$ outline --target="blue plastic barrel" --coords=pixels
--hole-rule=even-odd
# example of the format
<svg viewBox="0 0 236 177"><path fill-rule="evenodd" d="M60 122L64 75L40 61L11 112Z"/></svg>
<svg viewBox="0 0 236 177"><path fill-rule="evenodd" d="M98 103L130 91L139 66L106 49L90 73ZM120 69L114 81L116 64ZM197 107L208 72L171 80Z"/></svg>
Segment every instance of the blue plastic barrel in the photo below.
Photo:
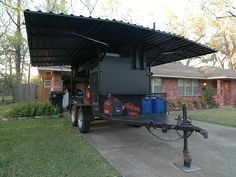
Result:
<svg viewBox="0 0 236 177"><path fill-rule="evenodd" d="M166 100L161 98L154 98L156 99L152 99L152 113L155 113L153 114L158 113L165 113L166 111Z"/></svg>
<svg viewBox="0 0 236 177"><path fill-rule="evenodd" d="M146 97L142 99L142 114L152 114L152 99L148 97Z"/></svg>

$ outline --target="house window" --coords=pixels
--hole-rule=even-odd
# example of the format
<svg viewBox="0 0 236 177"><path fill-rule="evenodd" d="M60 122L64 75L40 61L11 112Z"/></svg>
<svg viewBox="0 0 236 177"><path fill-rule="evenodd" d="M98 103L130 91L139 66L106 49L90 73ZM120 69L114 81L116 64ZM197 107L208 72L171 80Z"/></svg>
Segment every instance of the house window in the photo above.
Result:
<svg viewBox="0 0 236 177"><path fill-rule="evenodd" d="M46 88L50 88L51 86L51 80L44 80L44 87Z"/></svg>
<svg viewBox="0 0 236 177"><path fill-rule="evenodd" d="M184 95L185 91L184 86L184 80L183 79L179 79L178 82L178 91L179 95Z"/></svg>
<svg viewBox="0 0 236 177"><path fill-rule="evenodd" d="M192 85L193 93L192 91L193 95L199 95L199 81L197 80L192 80Z"/></svg>
<svg viewBox="0 0 236 177"><path fill-rule="evenodd" d="M151 83L152 93L161 93L162 91L162 79L158 78L152 78Z"/></svg>
<svg viewBox="0 0 236 177"><path fill-rule="evenodd" d="M179 95L188 96L192 96L199 95L199 82L198 80L184 79L179 79L178 82L178 91Z"/></svg>

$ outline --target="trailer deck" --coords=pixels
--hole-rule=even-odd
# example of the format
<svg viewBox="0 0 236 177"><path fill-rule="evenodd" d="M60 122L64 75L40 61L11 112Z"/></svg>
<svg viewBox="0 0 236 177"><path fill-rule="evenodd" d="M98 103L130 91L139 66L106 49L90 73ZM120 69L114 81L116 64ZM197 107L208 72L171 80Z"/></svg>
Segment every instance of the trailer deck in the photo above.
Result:
<svg viewBox="0 0 236 177"><path fill-rule="evenodd" d="M135 125L140 126L149 126L151 122L159 126L160 127L166 126L171 127L176 126L178 122L177 118L175 118L172 116L168 115L165 113L160 113L158 114L142 115L142 114L138 116L112 116L105 114L100 114L96 115L99 117L103 117L105 119L112 121L120 122L122 123Z"/></svg>

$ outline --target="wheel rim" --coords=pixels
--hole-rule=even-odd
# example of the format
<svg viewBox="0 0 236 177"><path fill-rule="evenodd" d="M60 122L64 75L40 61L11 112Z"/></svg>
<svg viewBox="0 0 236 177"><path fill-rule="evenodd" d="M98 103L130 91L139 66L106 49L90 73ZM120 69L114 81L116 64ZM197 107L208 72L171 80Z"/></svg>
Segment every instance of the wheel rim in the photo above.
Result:
<svg viewBox="0 0 236 177"><path fill-rule="evenodd" d="M81 111L79 111L78 116L78 124L79 128L81 128L83 123L83 117Z"/></svg>
<svg viewBox="0 0 236 177"><path fill-rule="evenodd" d="M72 112L72 116L71 116L73 124L75 120L75 110L73 108Z"/></svg>

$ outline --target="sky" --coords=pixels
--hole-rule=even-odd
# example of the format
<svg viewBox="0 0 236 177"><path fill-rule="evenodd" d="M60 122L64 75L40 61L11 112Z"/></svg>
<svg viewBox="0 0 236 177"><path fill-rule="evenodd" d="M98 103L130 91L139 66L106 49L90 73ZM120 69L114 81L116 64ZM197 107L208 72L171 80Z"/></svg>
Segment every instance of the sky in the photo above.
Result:
<svg viewBox="0 0 236 177"><path fill-rule="evenodd" d="M158 29L163 29L164 17L165 12L166 14L166 9L173 11L177 16L182 17L183 17L184 13L183 13L185 8L187 8L186 3L187 5L187 0L142 0L138 1L132 0L126 0L128 1L123 1L122 5L122 9L126 9L128 7L134 9L135 19L133 19L144 26L147 26L152 27L153 22L155 22Z"/></svg>
<svg viewBox="0 0 236 177"><path fill-rule="evenodd" d="M119 0L119 4L117 7L115 19L118 20L123 20L129 18L131 22L146 27L153 28L153 21L156 25L156 29L164 31L165 17L166 9L171 10L177 17L184 18L186 8L189 8L189 0ZM73 14L77 15L81 15L88 16L88 14L86 10L78 0L72 0L73 4ZM97 3L98 8L96 8L92 16L96 17L101 16L102 12L100 9L104 1L108 2L109 0L98 0L98 5ZM39 10L39 7L42 6L42 0L31 1L30 10ZM31 73L32 76L38 76L37 68L32 68ZM70 2L70 0L67 1Z"/></svg>

